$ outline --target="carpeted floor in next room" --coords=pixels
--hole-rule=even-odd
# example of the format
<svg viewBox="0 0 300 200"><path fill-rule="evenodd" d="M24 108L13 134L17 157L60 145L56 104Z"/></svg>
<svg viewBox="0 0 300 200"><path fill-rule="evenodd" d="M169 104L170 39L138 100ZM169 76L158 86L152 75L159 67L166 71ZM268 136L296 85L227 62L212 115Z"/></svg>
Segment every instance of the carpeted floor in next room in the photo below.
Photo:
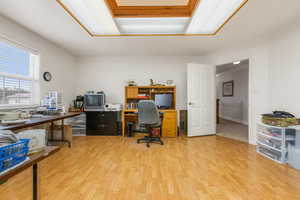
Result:
<svg viewBox="0 0 300 200"><path fill-rule="evenodd" d="M217 135L236 140L242 141L248 143L248 126L243 124L238 123L231 121L223 119L220 119L220 123L218 124L217 125Z"/></svg>

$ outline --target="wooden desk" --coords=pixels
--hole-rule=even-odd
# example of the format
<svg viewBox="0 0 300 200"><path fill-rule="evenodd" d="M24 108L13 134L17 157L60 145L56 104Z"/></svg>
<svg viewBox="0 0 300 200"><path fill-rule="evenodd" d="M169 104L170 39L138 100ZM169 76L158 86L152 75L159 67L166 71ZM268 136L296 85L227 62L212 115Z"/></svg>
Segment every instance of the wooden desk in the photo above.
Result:
<svg viewBox="0 0 300 200"><path fill-rule="evenodd" d="M177 110L172 110L174 109L170 110L158 110L163 113L164 113L162 125L162 137L177 137ZM137 110L133 109L127 109L122 111L122 135L125 136L126 122L127 121L137 121Z"/></svg>
<svg viewBox="0 0 300 200"><path fill-rule="evenodd" d="M156 95L159 94L170 94L172 98L171 106L167 106L171 109L165 110L158 110L164 113L162 128L162 137L177 137L177 121L176 98L176 86L166 86L158 85L154 86L125 86L125 93L124 106L125 110L123 110L122 115L122 135L125 136L126 121L137 121L137 113L136 115L137 109L137 105L140 100L151 100L155 101ZM135 109L128 109L133 108Z"/></svg>
<svg viewBox="0 0 300 200"><path fill-rule="evenodd" d="M14 176L28 168L32 166L32 175L33 183L32 188L33 196L33 200L37 200L39 199L38 192L38 162L39 162L50 156L59 151L60 147L56 147L52 146L54 147L46 147L44 151L42 152L31 155L27 161L21 165L5 173L0 175L0 182L4 182L8 180L10 178Z"/></svg>
<svg viewBox="0 0 300 200"><path fill-rule="evenodd" d="M28 128L39 125L48 123L52 123L56 121L65 120L63 119L74 117L80 115L80 113L66 113L68 114L56 115L51 115L40 118L30 118L27 122L20 124L10 125L8 126L0 125L0 130L11 130L13 131L21 129Z"/></svg>
<svg viewBox="0 0 300 200"><path fill-rule="evenodd" d="M71 118L80 115L80 113L66 113L68 114L54 115L47 116L40 118L30 118L27 122L20 124L11 125L7 126L0 125L0 130L9 130L14 131L22 129L30 128L35 126L49 123L51 124L50 128L51 140L48 140L48 142L64 142L68 143L69 147L71 147L71 143L67 140L65 140L64 131L64 119ZM54 140L53 131L54 133L54 122L57 121L62 121L61 125L62 135L61 140Z"/></svg>

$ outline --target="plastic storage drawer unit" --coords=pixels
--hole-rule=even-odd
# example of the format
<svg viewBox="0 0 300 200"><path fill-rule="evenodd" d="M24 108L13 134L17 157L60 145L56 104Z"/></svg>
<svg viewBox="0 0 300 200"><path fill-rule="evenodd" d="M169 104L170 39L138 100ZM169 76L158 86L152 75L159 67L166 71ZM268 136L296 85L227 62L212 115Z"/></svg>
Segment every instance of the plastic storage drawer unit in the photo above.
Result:
<svg viewBox="0 0 300 200"><path fill-rule="evenodd" d="M257 125L257 152L262 155L277 162L282 163L287 163L288 144L294 142L295 138L295 129L287 127L280 127L272 126L260 123L258 124Z"/></svg>

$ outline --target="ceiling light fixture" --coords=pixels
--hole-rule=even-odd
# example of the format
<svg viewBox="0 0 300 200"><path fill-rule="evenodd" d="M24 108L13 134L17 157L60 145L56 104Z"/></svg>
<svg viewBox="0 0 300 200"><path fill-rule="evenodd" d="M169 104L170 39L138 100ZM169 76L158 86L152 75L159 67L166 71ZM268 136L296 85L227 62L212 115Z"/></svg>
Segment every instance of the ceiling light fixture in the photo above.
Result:
<svg viewBox="0 0 300 200"><path fill-rule="evenodd" d="M216 34L230 19L248 0L201 0L191 20L190 24L187 29L187 34Z"/></svg>
<svg viewBox="0 0 300 200"><path fill-rule="evenodd" d="M72 17L91 35L103 35L116 34L120 34L118 29L109 10L106 5L104 0L57 0Z"/></svg>
<svg viewBox="0 0 300 200"><path fill-rule="evenodd" d="M232 63L235 65L238 65L242 62L240 61L236 61Z"/></svg>

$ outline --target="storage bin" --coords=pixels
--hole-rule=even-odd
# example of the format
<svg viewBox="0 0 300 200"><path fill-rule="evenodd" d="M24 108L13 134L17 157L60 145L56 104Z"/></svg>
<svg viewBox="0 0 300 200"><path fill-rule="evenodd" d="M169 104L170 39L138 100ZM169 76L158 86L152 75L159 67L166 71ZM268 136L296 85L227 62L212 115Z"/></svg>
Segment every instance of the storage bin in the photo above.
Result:
<svg viewBox="0 0 300 200"><path fill-rule="evenodd" d="M282 128L279 128L268 125L262 124L258 124L257 127L258 132L264 134L268 136L275 137L281 139L282 137Z"/></svg>
<svg viewBox="0 0 300 200"><path fill-rule="evenodd" d="M266 146L265 147L261 145L257 147L257 152L266 157L270 159L280 163L284 163L284 162L286 158L284 157L283 157L282 153L275 150L271 149Z"/></svg>
<svg viewBox="0 0 300 200"><path fill-rule="evenodd" d="M280 163L286 163L287 159L288 148L288 144L293 143L294 143L295 139L295 134L296 132L294 128L288 127L277 127L264 124L258 122L257 127L257 152L264 156L273 160Z"/></svg>
<svg viewBox="0 0 300 200"><path fill-rule="evenodd" d="M282 150L282 146L281 141L276 139L265 137L261 135L258 135L258 142L262 144L264 144L273 148L276 150L280 151Z"/></svg>
<svg viewBox="0 0 300 200"><path fill-rule="evenodd" d="M289 165L296 169L300 170L300 148L296 148L294 145L290 144L289 143L288 150L288 161Z"/></svg>
<svg viewBox="0 0 300 200"><path fill-rule="evenodd" d="M8 169L13 167L18 164L26 160L28 153L29 149L28 145L30 140L28 139L21 139L19 142L1 147L0 148L0 173Z"/></svg>
<svg viewBox="0 0 300 200"><path fill-rule="evenodd" d="M29 146L29 154L37 152L43 151L46 146L46 130L44 129L31 129L33 130L28 130L22 131L17 134L17 137L20 139L30 139Z"/></svg>

